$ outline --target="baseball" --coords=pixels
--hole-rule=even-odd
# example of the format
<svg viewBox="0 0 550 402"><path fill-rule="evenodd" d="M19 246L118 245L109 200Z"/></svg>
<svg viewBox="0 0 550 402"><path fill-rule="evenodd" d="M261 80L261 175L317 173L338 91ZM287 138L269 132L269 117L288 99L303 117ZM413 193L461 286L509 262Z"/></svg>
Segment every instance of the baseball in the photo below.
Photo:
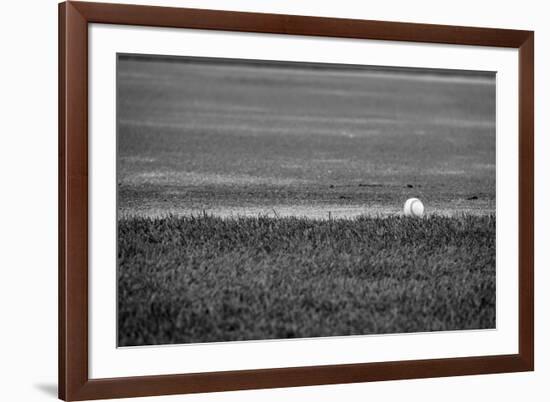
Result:
<svg viewBox="0 0 550 402"><path fill-rule="evenodd" d="M415 198L410 198L405 202L404 207L404 212L405 216L410 216L419 217L423 216L424 211L424 207L422 202L419 199Z"/></svg>

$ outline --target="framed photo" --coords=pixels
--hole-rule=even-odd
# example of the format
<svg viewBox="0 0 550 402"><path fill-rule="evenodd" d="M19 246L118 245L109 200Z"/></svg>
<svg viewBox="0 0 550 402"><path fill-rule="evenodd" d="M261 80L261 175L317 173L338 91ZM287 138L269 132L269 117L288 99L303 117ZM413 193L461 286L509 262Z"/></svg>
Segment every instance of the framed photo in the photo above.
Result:
<svg viewBox="0 0 550 402"><path fill-rule="evenodd" d="M112 4L65 2L59 5L59 397L65 401L526 371L534 369L533 228L534 32L525 31Z"/></svg>

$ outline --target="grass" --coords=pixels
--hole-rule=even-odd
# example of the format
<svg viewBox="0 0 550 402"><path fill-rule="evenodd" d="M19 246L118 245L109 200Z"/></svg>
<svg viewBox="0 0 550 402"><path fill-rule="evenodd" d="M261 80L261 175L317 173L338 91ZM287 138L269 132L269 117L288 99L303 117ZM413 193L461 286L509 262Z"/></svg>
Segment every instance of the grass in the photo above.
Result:
<svg viewBox="0 0 550 402"><path fill-rule="evenodd" d="M408 219L400 216L323 220L300 218L222 218L210 216L149 218L145 217L122 218L118 226L118 346L373 334L495 328L495 215L477 216L464 215L457 217L432 216L422 219Z"/></svg>

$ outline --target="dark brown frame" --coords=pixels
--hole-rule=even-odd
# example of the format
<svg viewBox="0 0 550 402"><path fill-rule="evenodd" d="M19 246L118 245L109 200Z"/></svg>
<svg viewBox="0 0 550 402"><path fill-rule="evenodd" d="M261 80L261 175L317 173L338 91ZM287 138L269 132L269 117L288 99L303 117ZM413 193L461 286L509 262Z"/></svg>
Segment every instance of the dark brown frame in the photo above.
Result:
<svg viewBox="0 0 550 402"><path fill-rule="evenodd" d="M533 264L534 202L534 32L528 31L343 19L176 8L76 2L59 4L59 398L66 400L78 400L298 386L525 371L534 371L534 277ZM507 355L319 366L101 379L89 379L88 372L88 45L88 23L97 23L304 35L505 47L519 49L519 289L519 354Z"/></svg>

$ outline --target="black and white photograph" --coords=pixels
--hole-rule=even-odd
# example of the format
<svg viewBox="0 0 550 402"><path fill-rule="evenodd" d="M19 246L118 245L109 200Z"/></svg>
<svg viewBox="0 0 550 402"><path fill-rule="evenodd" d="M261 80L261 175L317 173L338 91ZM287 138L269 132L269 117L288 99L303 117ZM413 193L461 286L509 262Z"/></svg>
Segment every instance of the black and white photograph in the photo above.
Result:
<svg viewBox="0 0 550 402"><path fill-rule="evenodd" d="M496 72L380 66L131 54L117 54L117 346L157 345L496 329Z"/></svg>

